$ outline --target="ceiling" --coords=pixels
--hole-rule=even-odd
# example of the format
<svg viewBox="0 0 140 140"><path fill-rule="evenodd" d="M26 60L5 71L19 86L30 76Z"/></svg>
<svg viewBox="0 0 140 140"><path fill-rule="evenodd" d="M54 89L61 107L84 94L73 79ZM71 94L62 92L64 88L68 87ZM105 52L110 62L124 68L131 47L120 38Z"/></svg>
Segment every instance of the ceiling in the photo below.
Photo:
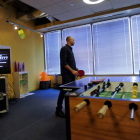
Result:
<svg viewBox="0 0 140 140"><path fill-rule="evenodd" d="M140 7L138 8L130 9L117 12L113 13L105 14L106 15L101 15L93 17L85 18L86 19L77 20L69 22L65 22L61 24L49 26L47 27L43 27L43 26L39 28L37 28L37 31L45 33L51 31L58 30L71 27L76 26L82 25L86 24L95 23L108 20L113 19L115 19L125 17L131 17L131 16L140 14Z"/></svg>
<svg viewBox="0 0 140 140"><path fill-rule="evenodd" d="M117 9L134 5L139 4L140 4L140 0L106 0L103 2L99 4L93 5L89 5L83 2L83 0L19 0L22 2L31 6L52 16L61 21L64 21L81 17L89 15L93 15L100 12L114 10L112 9Z"/></svg>

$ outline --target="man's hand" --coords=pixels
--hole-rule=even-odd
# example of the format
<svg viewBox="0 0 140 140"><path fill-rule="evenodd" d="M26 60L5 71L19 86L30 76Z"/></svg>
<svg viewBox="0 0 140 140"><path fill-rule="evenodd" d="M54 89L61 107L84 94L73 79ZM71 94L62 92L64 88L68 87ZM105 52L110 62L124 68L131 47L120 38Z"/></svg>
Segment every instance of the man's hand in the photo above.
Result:
<svg viewBox="0 0 140 140"><path fill-rule="evenodd" d="M78 76L79 74L77 71L73 70L72 73L73 75Z"/></svg>
<svg viewBox="0 0 140 140"><path fill-rule="evenodd" d="M69 70L69 72L70 70L72 74L76 76L79 76L79 73L71 68L69 65L66 65L65 68Z"/></svg>

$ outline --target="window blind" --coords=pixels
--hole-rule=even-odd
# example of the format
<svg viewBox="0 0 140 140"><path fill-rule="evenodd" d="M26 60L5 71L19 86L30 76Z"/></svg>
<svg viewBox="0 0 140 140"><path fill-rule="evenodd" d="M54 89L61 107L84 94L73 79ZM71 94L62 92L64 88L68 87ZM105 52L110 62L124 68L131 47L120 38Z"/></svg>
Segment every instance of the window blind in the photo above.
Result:
<svg viewBox="0 0 140 140"><path fill-rule="evenodd" d="M69 28L62 30L62 33L63 47L66 43L66 37L68 36L72 36L75 40L75 44L76 45L72 46L76 62L76 64L77 68L78 68L85 71L85 74L93 74L93 63L92 50L91 33L91 26L89 23L88 25L80 26Z"/></svg>
<svg viewBox="0 0 140 140"><path fill-rule="evenodd" d="M129 18L122 18L118 19L112 20L96 23L93 24L93 40L94 56L94 60L95 74L102 75L126 74L133 74L132 59L131 39L130 32L130 25Z"/></svg>
<svg viewBox="0 0 140 140"><path fill-rule="evenodd" d="M61 31L59 30L54 32L49 32L45 34L45 47L46 63L46 69L48 74L56 74L54 73L60 74L60 57L61 41Z"/></svg>

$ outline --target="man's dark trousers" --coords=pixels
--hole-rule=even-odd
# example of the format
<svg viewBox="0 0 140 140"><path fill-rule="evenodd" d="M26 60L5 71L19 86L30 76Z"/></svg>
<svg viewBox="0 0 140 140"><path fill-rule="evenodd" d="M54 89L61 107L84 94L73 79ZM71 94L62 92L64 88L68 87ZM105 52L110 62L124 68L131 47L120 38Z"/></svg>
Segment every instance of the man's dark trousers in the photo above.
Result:
<svg viewBox="0 0 140 140"><path fill-rule="evenodd" d="M59 94L59 97L58 98L56 110L59 111L61 111L63 107L64 106L62 106L65 95L67 92L68 91L65 91L61 90ZM73 75L62 75L62 83L63 85L71 82L75 81L75 76Z"/></svg>

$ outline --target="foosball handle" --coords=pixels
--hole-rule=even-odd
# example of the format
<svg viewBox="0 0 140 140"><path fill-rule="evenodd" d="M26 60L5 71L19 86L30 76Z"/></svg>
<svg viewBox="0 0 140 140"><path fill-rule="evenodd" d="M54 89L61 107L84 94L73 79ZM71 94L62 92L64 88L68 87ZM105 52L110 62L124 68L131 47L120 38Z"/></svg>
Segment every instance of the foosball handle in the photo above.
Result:
<svg viewBox="0 0 140 140"><path fill-rule="evenodd" d="M88 99L85 99L85 100L74 107L75 112L79 112L81 109L87 105L87 107L90 103Z"/></svg>
<svg viewBox="0 0 140 140"><path fill-rule="evenodd" d="M99 111L97 114L97 115L99 119L103 119L109 107L110 109L112 107L112 103L110 101L106 101L104 104L104 105Z"/></svg>
<svg viewBox="0 0 140 140"><path fill-rule="evenodd" d="M99 111L97 115L99 119L103 119L105 115L107 110L108 110L108 106L106 105L104 105Z"/></svg>
<svg viewBox="0 0 140 140"><path fill-rule="evenodd" d="M129 106L130 111L131 110L130 120L133 121L134 121L134 113L137 109L138 111L138 105L134 103L130 103Z"/></svg>
<svg viewBox="0 0 140 140"><path fill-rule="evenodd" d="M131 109L131 113L130 120L133 121L134 121L134 108Z"/></svg>

